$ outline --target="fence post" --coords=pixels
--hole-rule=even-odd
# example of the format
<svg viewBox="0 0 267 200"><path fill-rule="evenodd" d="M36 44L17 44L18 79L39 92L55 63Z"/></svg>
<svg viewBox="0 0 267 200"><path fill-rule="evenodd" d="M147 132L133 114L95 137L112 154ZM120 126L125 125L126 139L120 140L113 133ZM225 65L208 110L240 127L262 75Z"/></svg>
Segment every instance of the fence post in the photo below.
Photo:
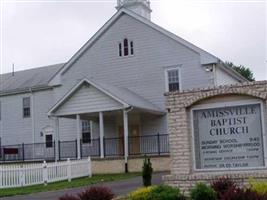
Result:
<svg viewBox="0 0 267 200"><path fill-rule="evenodd" d="M89 177L92 177L92 168L91 157L88 157L89 167Z"/></svg>
<svg viewBox="0 0 267 200"><path fill-rule="evenodd" d="M103 153L105 155L103 155L105 159L106 153L106 139L107 138L103 137ZM100 140L100 142L101 142L101 141ZM100 156L101 156L101 155L100 154Z"/></svg>
<svg viewBox="0 0 267 200"><path fill-rule="evenodd" d="M61 153L60 146L60 140L58 140L58 159L60 162L61 158L61 154L60 151Z"/></svg>
<svg viewBox="0 0 267 200"><path fill-rule="evenodd" d="M88 165L89 173L89 177L92 177L92 170L91 159L92 158L88 157L88 163L89 167Z"/></svg>
<svg viewBox="0 0 267 200"><path fill-rule="evenodd" d="M22 160L24 161L25 160L24 147L24 143L22 143Z"/></svg>
<svg viewBox="0 0 267 200"><path fill-rule="evenodd" d="M160 134L158 132L157 136L158 142L158 155L162 154L161 153L161 149L160 140Z"/></svg>
<svg viewBox="0 0 267 200"><path fill-rule="evenodd" d="M100 145L101 141L99 137L98 141L98 145L99 149L98 156L101 157L101 143Z"/></svg>
<svg viewBox="0 0 267 200"><path fill-rule="evenodd" d="M2 170L3 172L2 167L0 164L0 188L4 187L3 186L3 181L2 180L3 176L1 175L3 174Z"/></svg>
<svg viewBox="0 0 267 200"><path fill-rule="evenodd" d="M54 157L54 160L57 161L56 159L57 159L56 151L56 147L54 146L56 146L56 142L55 141L51 142L53 143ZM45 143L45 145L46 145L46 144Z"/></svg>
<svg viewBox="0 0 267 200"><path fill-rule="evenodd" d="M19 174L19 181L21 186L24 186L25 184L25 171L23 167L23 164L20 165Z"/></svg>
<svg viewBox="0 0 267 200"><path fill-rule="evenodd" d="M48 181L48 173L47 164L45 160L43 163L43 182L45 186L47 185Z"/></svg>
<svg viewBox="0 0 267 200"><path fill-rule="evenodd" d="M131 141L135 139L133 135L133 137L129 136L128 137L128 155L132 155L130 154L134 155L137 154L133 151L131 151L132 142L133 144L134 142L135 141Z"/></svg>
<svg viewBox="0 0 267 200"><path fill-rule="evenodd" d="M68 182L71 182L72 177L71 166L71 162L69 157L67 160L67 172Z"/></svg>
<svg viewBox="0 0 267 200"><path fill-rule="evenodd" d="M123 137L121 138L123 147L122 151L123 153L122 157L125 153L125 147L124 149L125 143L124 145L125 142ZM130 152L129 151L129 153L130 153Z"/></svg>
<svg viewBox="0 0 267 200"><path fill-rule="evenodd" d="M78 158L77 143L77 138L75 141L75 147L76 159Z"/></svg>
<svg viewBox="0 0 267 200"><path fill-rule="evenodd" d="M81 160L83 157L83 147L82 149L83 145L82 139L80 139L80 150Z"/></svg>

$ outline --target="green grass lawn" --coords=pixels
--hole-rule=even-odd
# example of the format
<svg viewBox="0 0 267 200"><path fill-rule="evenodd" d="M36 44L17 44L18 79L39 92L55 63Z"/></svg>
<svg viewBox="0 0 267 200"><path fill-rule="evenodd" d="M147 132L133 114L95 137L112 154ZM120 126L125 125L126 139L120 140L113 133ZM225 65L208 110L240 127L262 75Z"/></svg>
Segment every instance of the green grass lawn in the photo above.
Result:
<svg viewBox="0 0 267 200"><path fill-rule="evenodd" d="M94 184L103 182L107 182L126 179L138 176L141 174L139 173L129 173L127 174L122 174L102 175L95 175L91 178L87 177L85 178L73 179L71 182L65 181L53 183L48 184L47 186L41 185L30 186L17 188L4 189L0 189L0 197L12 196L19 195L23 195L41 192L52 191L71 188L80 187Z"/></svg>

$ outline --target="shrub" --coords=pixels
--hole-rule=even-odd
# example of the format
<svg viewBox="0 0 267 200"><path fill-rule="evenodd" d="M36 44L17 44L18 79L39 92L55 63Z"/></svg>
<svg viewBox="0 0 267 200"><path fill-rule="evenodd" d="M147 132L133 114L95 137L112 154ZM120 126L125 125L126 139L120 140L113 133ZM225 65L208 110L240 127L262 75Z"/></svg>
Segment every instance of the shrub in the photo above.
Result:
<svg viewBox="0 0 267 200"><path fill-rule="evenodd" d="M264 195L267 194L267 182L261 182L254 180L256 179L250 178L249 181L249 183L251 190L255 191L256 193Z"/></svg>
<svg viewBox="0 0 267 200"><path fill-rule="evenodd" d="M67 194L59 198L59 200L81 200L77 197L72 195L70 195Z"/></svg>
<svg viewBox="0 0 267 200"><path fill-rule="evenodd" d="M152 200L184 200L185 198L181 193L179 188L175 188L168 186L164 185L160 185L153 188L150 194L150 196L149 200L151 199Z"/></svg>
<svg viewBox="0 0 267 200"><path fill-rule="evenodd" d="M180 188L173 188L169 186L163 185L159 185L161 186L153 186L142 188L139 189L129 194L129 200L185 200L185 198L181 193L179 189Z"/></svg>
<svg viewBox="0 0 267 200"><path fill-rule="evenodd" d="M155 186L151 186L149 187L141 188L131 193L130 192L129 199L130 200L153 200L149 198L151 198L150 195L152 191Z"/></svg>
<svg viewBox="0 0 267 200"><path fill-rule="evenodd" d="M237 186L235 182L231 179L227 177L220 177L222 178L215 179L211 184L211 186L217 194L217 198L220 199L223 194L231 188L232 189L237 188Z"/></svg>
<svg viewBox="0 0 267 200"><path fill-rule="evenodd" d="M152 163L151 163L149 158L145 157L145 161L144 159L142 174L143 178L143 185L146 187L151 186L152 174L153 172Z"/></svg>
<svg viewBox="0 0 267 200"><path fill-rule="evenodd" d="M221 200L267 200L267 195L262 195L255 192L250 189L240 188L233 187L231 188L230 188L224 193L220 199Z"/></svg>
<svg viewBox="0 0 267 200"><path fill-rule="evenodd" d="M109 188L105 187L90 187L90 188L82 192L78 195L80 198L80 200L110 200L114 198L114 194L113 193Z"/></svg>
<svg viewBox="0 0 267 200"><path fill-rule="evenodd" d="M214 200L218 199L215 197L217 196L215 191L210 187L203 183L198 183L191 191L190 195L192 199L193 200Z"/></svg>

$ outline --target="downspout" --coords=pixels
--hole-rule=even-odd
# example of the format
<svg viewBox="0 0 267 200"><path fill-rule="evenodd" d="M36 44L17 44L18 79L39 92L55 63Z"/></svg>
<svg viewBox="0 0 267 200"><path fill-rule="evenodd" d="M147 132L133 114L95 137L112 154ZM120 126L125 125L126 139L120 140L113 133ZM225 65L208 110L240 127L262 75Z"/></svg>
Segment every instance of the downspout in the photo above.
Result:
<svg viewBox="0 0 267 200"><path fill-rule="evenodd" d="M127 127L128 125L127 129L128 131L127 138L125 138L126 147L128 147L125 150L124 155L125 153L125 173L128 173L129 169L128 171L128 162L129 150L128 152L129 146L129 127L128 120L129 122L128 113L131 112L133 109L133 107L131 106L127 108L123 111L124 113L124 118L126 114L127 116ZM125 134L124 132L124 137L126 137ZM124 121L124 125L125 126L125 123ZM126 128L124 127L124 129Z"/></svg>
<svg viewBox="0 0 267 200"><path fill-rule="evenodd" d="M34 110L35 106L35 101L34 94L32 88L29 89L29 90L31 94L31 112L32 128L32 141L33 145L35 142L35 108ZM33 160L35 157L35 146L34 144L33 146Z"/></svg>
<svg viewBox="0 0 267 200"><path fill-rule="evenodd" d="M133 110L133 107L131 106L127 108L129 109L127 110L128 109L125 110L127 114Z"/></svg>

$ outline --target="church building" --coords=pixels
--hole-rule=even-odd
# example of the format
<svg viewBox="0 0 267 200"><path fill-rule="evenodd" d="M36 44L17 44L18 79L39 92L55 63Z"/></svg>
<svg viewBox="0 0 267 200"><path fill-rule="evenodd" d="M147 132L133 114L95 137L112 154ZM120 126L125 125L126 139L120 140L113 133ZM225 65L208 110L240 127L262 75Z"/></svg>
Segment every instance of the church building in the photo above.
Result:
<svg viewBox="0 0 267 200"><path fill-rule="evenodd" d="M59 64L10 73L0 75L0 127L1 149L0 160L41 160L91 157L95 158L122 157L126 163L131 156L152 155L168 155L169 151L168 142L167 112L164 93L171 91L181 91L194 88L205 88L248 81L226 65L217 57L157 25L151 21L152 10L149 0L118 0L115 14L70 58L68 62Z"/></svg>

